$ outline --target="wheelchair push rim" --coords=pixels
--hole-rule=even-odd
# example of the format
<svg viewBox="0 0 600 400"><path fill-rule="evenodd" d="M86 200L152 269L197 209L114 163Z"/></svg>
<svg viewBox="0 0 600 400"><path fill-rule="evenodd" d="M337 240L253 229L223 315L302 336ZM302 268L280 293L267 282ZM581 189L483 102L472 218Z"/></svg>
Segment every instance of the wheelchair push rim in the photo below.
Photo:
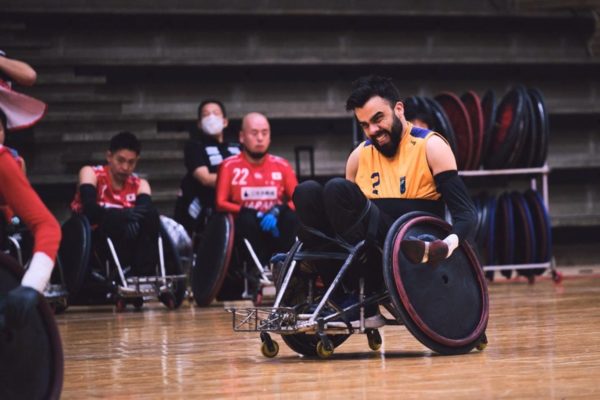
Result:
<svg viewBox="0 0 600 400"><path fill-rule="evenodd" d="M396 221L388 233L384 248L384 279L398 319L402 320L409 331L422 343L429 348L441 354L459 354L468 352L476 346L484 335L489 315L489 305L487 287L483 273L475 254L467 243L462 242L450 258L437 264L413 264L405 258L400 249L400 244L404 237L421 233L432 234L436 237L442 238L449 234L451 228L446 222L431 214L416 212L407 214Z"/></svg>
<svg viewBox="0 0 600 400"><path fill-rule="evenodd" d="M214 214L209 221L205 230L206 234L204 239L200 244L196 252L194 264L192 268L192 288L195 300L198 306L207 306L213 301L220 289L227 274L233 250L235 233L233 217L231 214Z"/></svg>
<svg viewBox="0 0 600 400"><path fill-rule="evenodd" d="M59 399L62 389L64 364L61 341L52 310L44 298L40 296L37 312L33 313L26 326L18 331L5 328L0 331L0 398L5 399L30 398ZM4 297L8 292L19 285L23 272L22 268L10 257L4 254L0 254L0 299Z"/></svg>

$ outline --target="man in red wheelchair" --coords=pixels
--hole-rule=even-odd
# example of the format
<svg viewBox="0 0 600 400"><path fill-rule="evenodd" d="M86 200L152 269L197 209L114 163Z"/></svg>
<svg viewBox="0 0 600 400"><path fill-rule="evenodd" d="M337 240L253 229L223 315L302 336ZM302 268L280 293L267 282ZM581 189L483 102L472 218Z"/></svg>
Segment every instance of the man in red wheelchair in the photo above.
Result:
<svg viewBox="0 0 600 400"><path fill-rule="evenodd" d="M271 255L275 252L288 251L296 238L297 222L291 197L297 185L296 176L288 162L283 158L269 154L270 139L271 131L269 122L265 116L259 113L249 113L243 119L239 137L243 153L228 158L221 164L218 174L216 193L216 206L218 211L233 213L236 218L236 230L240 236L250 241L262 264L266 265Z"/></svg>
<svg viewBox="0 0 600 400"><path fill-rule="evenodd" d="M129 132L121 132L111 138L106 155L106 164L95 166L83 166L79 173L79 186L71 206L73 212L82 213L87 217L95 232L102 238L110 238L114 243L122 263L126 265L131 265L136 274L152 274L157 263L158 257L157 241L160 227L159 215L152 202L150 185L147 180L139 178L134 172L141 153L141 145L136 136Z"/></svg>

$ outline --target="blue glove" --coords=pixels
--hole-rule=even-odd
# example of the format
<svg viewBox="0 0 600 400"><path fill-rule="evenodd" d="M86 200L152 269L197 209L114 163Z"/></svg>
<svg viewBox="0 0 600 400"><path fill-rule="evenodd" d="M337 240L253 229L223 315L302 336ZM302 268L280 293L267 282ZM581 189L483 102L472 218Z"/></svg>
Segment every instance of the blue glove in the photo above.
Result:
<svg viewBox="0 0 600 400"><path fill-rule="evenodd" d="M268 232L266 231L271 231L277 224L277 217L272 214L267 214L265 215L264 215L260 223L260 226L263 231Z"/></svg>
<svg viewBox="0 0 600 400"><path fill-rule="evenodd" d="M261 216L259 212L257 215L261 219L260 224L261 229L265 232L270 232L273 237L279 237L279 231L277 227L277 223L279 211L277 208L274 208Z"/></svg>

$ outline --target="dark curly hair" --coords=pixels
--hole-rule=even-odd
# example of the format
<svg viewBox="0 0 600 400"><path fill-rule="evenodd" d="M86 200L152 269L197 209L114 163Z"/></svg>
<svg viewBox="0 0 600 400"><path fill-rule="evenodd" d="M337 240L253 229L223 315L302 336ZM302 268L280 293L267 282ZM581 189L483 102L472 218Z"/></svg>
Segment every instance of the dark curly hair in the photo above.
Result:
<svg viewBox="0 0 600 400"><path fill-rule="evenodd" d="M375 96L379 96L389 102L391 107L394 107L397 102L400 101L400 95L398 90L393 83L391 78L374 75L368 75L360 78L353 82L352 87L352 91L346 102L346 110L349 111L363 107L368 100Z"/></svg>

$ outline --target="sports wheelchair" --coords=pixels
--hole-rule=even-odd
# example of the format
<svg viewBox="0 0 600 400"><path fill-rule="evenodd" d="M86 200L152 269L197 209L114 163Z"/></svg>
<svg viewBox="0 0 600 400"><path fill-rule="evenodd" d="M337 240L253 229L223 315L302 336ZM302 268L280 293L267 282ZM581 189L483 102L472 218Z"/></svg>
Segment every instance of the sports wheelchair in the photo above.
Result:
<svg viewBox="0 0 600 400"><path fill-rule="evenodd" d="M141 309L145 298L156 297L169 309L177 309L181 304L185 295L185 274L177 251L161 220L160 231L157 243L159 258L153 274L135 275L132 266L123 265L111 237L104 238L93 234L88 218L81 214L73 214L62 226L62 239L59 254L63 267L66 285L69 293L69 304L115 304L117 313L123 311L127 304L131 304L137 309Z"/></svg>
<svg viewBox="0 0 600 400"><path fill-rule="evenodd" d="M18 217L13 217L10 222L6 222L4 218L0 213L3 225L0 231L2 236L0 239L0 251L11 256L22 266L27 269L28 263L32 256L34 240L28 228L22 224ZM44 296L55 313L58 314L64 311L68 306L68 295L61 266L60 259L57 257L56 263L53 269L50 281L47 286L44 292Z"/></svg>
<svg viewBox="0 0 600 400"><path fill-rule="evenodd" d="M241 298L250 299L257 305L275 298L275 289L270 266L263 266L249 241L245 238L236 238L234 219L231 214L221 213L215 213L209 219L201 235L196 236L191 277L193 295L196 302L199 306L208 306L217 296L225 291L230 292L224 295L238 296L241 291Z"/></svg>
<svg viewBox="0 0 600 400"><path fill-rule="evenodd" d="M489 312L488 293L483 271L473 250L467 243L462 242L451 257L439 263L412 264L400 250L400 244L404 237L416 237L422 240L432 241L449 234L451 227L446 222L431 214L420 212L411 212L396 220L388 232L382 249L364 241L351 245L337 238L329 237L318 231L312 231L328 248L323 251L303 250L303 242L297 241L285 256L285 260L275 270L277 294L273 307L231 308L233 329L242 332L260 332L261 352L265 357L275 357L280 347L271 337L271 333L280 334L283 341L294 351L305 356L329 357L352 333L366 334L370 349L378 350L382 343L378 328L384 325L403 325L425 346L440 354L463 354L475 348L483 350L487 344L486 330ZM325 285L322 276L322 264L333 261L342 264L329 285ZM380 324L370 324L365 311L382 305L393 318L380 317ZM335 296L345 285L352 290L355 300L350 303L338 300Z"/></svg>
<svg viewBox="0 0 600 400"><path fill-rule="evenodd" d="M58 329L51 309L47 301L41 297L37 309L31 316L26 325L18 330L14 330L6 326L4 316L7 293L19 285L24 271L14 258L6 254L0 252L0 399L59 399L61 394L63 379L63 355L61 342Z"/></svg>

